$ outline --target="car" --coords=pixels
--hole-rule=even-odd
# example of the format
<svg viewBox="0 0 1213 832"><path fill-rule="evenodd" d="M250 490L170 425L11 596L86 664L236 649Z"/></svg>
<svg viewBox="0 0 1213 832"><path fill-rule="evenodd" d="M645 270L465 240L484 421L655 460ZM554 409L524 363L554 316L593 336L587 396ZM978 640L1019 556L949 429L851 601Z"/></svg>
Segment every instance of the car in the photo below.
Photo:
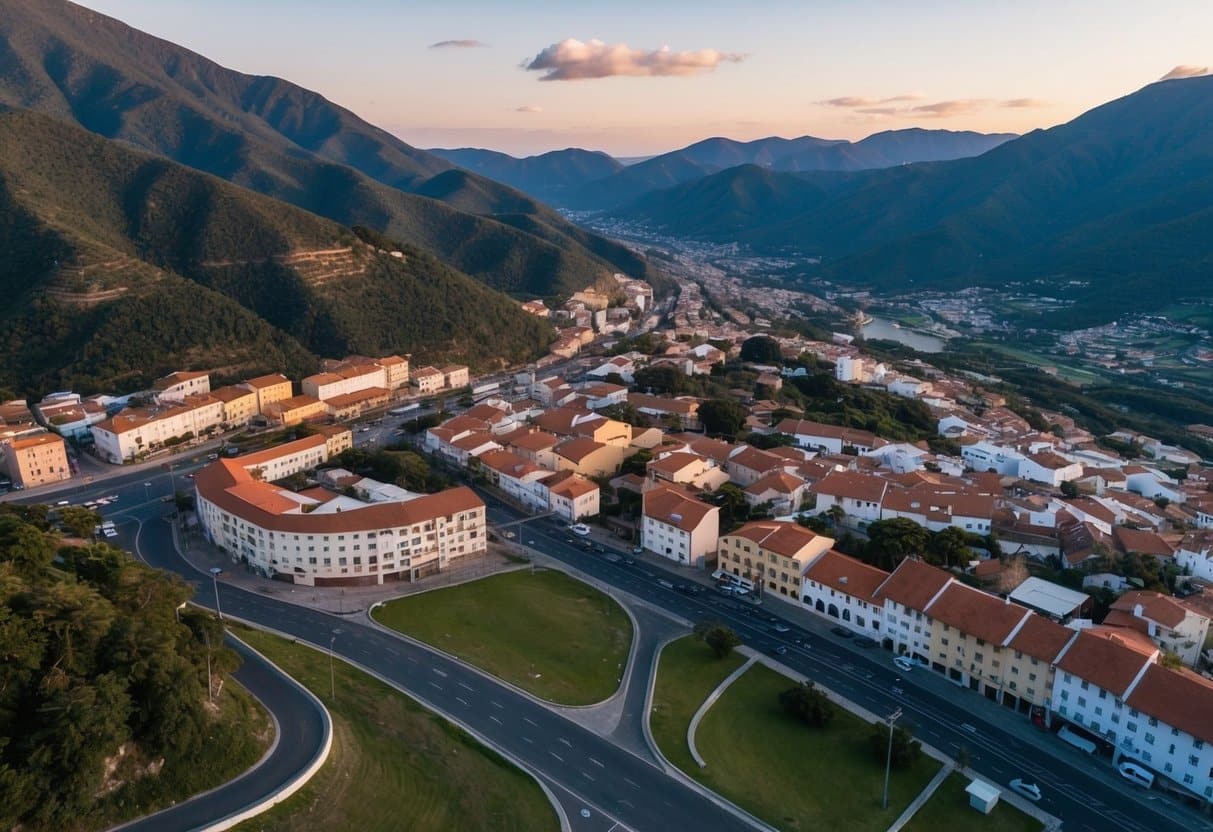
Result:
<svg viewBox="0 0 1213 832"><path fill-rule="evenodd" d="M370 427L365 426L358 428L358 432L363 433L369 432L370 431Z"/></svg>
<svg viewBox="0 0 1213 832"><path fill-rule="evenodd" d="M187 479L191 480L195 478L195 474L191 473L189 473L185 475Z"/></svg>
<svg viewBox="0 0 1213 832"><path fill-rule="evenodd" d="M1042 796L1041 790L1037 784L1028 782L1020 778L1015 778L1009 782L1009 787L1020 795L1029 799L1035 802L1040 800Z"/></svg>
<svg viewBox="0 0 1213 832"><path fill-rule="evenodd" d="M572 538L566 538L565 540L566 544L570 545L575 544L575 540Z"/></svg>
<svg viewBox="0 0 1213 832"><path fill-rule="evenodd" d="M218 454L216 453L211 453L206 456L207 460L213 461L218 459Z"/></svg>
<svg viewBox="0 0 1213 832"><path fill-rule="evenodd" d="M774 648L774 652L779 655L783 655L788 652L788 648L784 645L779 645Z"/></svg>
<svg viewBox="0 0 1213 832"><path fill-rule="evenodd" d="M849 639L854 637L854 633L847 628L840 626L831 627L831 632L840 638Z"/></svg>
<svg viewBox="0 0 1213 832"><path fill-rule="evenodd" d="M594 544L592 549L596 552L601 553L606 553L606 547L601 544Z"/></svg>
<svg viewBox="0 0 1213 832"><path fill-rule="evenodd" d="M575 534L579 536L588 536L591 530L587 525L578 523L570 526L569 529Z"/></svg>
<svg viewBox="0 0 1213 832"><path fill-rule="evenodd" d="M775 623L771 628L773 632L780 633L786 633L790 631L790 628L786 625L782 623Z"/></svg>
<svg viewBox="0 0 1213 832"><path fill-rule="evenodd" d="M117 536L118 532L114 529L110 528L111 529L102 529L103 533L106 538L112 538Z"/></svg>
<svg viewBox="0 0 1213 832"><path fill-rule="evenodd" d="M512 531L506 531L503 535L506 539L511 540L515 539L516 533Z"/></svg>
<svg viewBox="0 0 1213 832"><path fill-rule="evenodd" d="M866 636L857 637L854 642L858 647L865 649L871 649L878 646L878 642L871 638Z"/></svg>
<svg viewBox="0 0 1213 832"><path fill-rule="evenodd" d="M70 505L70 502L67 500L60 500L55 503L55 507L65 507Z"/></svg>
<svg viewBox="0 0 1213 832"><path fill-rule="evenodd" d="M799 647L806 647L808 643L807 639L804 637L798 637L794 639L794 644Z"/></svg>
<svg viewBox="0 0 1213 832"><path fill-rule="evenodd" d="M665 579L658 579L657 584L667 589L673 589L675 588L673 583Z"/></svg>
<svg viewBox="0 0 1213 832"><path fill-rule="evenodd" d="M165 495L160 498L161 503L168 503L173 502L174 499L172 495Z"/></svg>
<svg viewBox="0 0 1213 832"><path fill-rule="evenodd" d="M144 487L149 487L153 484L150 481L146 481L143 483Z"/></svg>
<svg viewBox="0 0 1213 832"><path fill-rule="evenodd" d="M637 555L643 554L644 549L640 546L632 547L632 554Z"/></svg>
<svg viewBox="0 0 1213 832"><path fill-rule="evenodd" d="M605 559L609 562L615 563L619 563L621 560L620 556L612 553L605 554Z"/></svg>
<svg viewBox="0 0 1213 832"><path fill-rule="evenodd" d="M1117 767L1118 773L1123 777L1133 783L1147 789L1151 788L1154 784L1155 776L1152 772L1141 765L1132 761L1127 760L1120 762Z"/></svg>
<svg viewBox="0 0 1213 832"><path fill-rule="evenodd" d="M628 566L633 566L636 562L632 557L626 557L623 559L623 563Z"/></svg>
<svg viewBox="0 0 1213 832"><path fill-rule="evenodd" d="M894 665L900 670L907 673L912 671L915 667L915 663L909 656L899 655L893 658Z"/></svg>

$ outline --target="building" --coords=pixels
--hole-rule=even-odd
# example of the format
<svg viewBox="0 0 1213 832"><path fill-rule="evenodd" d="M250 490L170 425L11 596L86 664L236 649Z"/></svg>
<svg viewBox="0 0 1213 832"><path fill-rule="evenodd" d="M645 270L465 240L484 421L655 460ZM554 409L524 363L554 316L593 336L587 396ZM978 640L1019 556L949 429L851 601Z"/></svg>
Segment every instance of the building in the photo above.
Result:
<svg viewBox="0 0 1213 832"><path fill-rule="evenodd" d="M548 511L549 503L547 489L539 485L541 481L551 476L551 472L505 449L491 447L478 455L478 470L491 483L531 512Z"/></svg>
<svg viewBox="0 0 1213 832"><path fill-rule="evenodd" d="M221 424L226 427L244 426L255 416L260 414L257 394L254 390L238 385L220 387L211 392L211 396L220 402L222 407Z"/></svg>
<svg viewBox="0 0 1213 832"><path fill-rule="evenodd" d="M339 586L379 584L395 580L416 580L486 553L487 540L484 503L468 488L458 487L435 494L371 503L321 492L296 493L254 478L243 459L222 459L201 470L194 481L199 521L206 538L229 554L234 562L243 563L261 574L304 585ZM262 458L257 465L272 464Z"/></svg>
<svg viewBox="0 0 1213 832"><path fill-rule="evenodd" d="M1213 531L1204 530L1189 533L1184 537L1175 553L1176 563L1190 575L1213 583Z"/></svg>
<svg viewBox="0 0 1213 832"><path fill-rule="evenodd" d="M346 420L355 419L369 411L387 404L390 397L390 391L382 387L371 387L331 397L323 403L329 416L337 420Z"/></svg>
<svg viewBox="0 0 1213 832"><path fill-rule="evenodd" d="M557 470L564 471L572 471L588 477L612 476L619 468L627 452L626 448L595 441L587 437L575 437L560 443L552 451Z"/></svg>
<svg viewBox="0 0 1213 832"><path fill-rule="evenodd" d="M1057 487L1063 482L1080 479L1083 475L1082 463L1070 460L1052 451L1042 451L1028 455L1021 460L1018 474L1020 478Z"/></svg>
<svg viewBox="0 0 1213 832"><path fill-rule="evenodd" d="M796 523L770 520L749 522L729 534L721 536L717 548L717 568L746 579L752 587L757 587L764 596L776 597L789 603L800 604L804 574L814 561L828 551L834 542L831 538L818 535Z"/></svg>
<svg viewBox="0 0 1213 832"><path fill-rule="evenodd" d="M882 602L884 619L883 630L885 644L896 653L907 655L928 667L931 663L932 628L930 619L923 612L953 581L952 577L946 572L916 559L903 559L878 589L876 597Z"/></svg>
<svg viewBox="0 0 1213 832"><path fill-rule="evenodd" d="M881 519L882 502L891 484L882 478L851 471L839 471L831 473L813 485L810 490L815 496L815 512L822 513L837 505L847 516L857 519L861 526Z"/></svg>
<svg viewBox="0 0 1213 832"><path fill-rule="evenodd" d="M396 355L391 355L374 360L374 362L384 369L386 387L390 390L394 391L409 385L409 363L411 355L402 356Z"/></svg>
<svg viewBox="0 0 1213 832"><path fill-rule="evenodd" d="M410 384L416 387L421 394L428 394L441 390L445 382L442 372L431 366L426 366L413 372L410 379Z"/></svg>
<svg viewBox="0 0 1213 832"><path fill-rule="evenodd" d="M387 375L384 367L371 363L339 365L332 370L305 377L300 384L303 394L324 401L356 393L370 389L383 390L386 397L387 387Z"/></svg>
<svg viewBox="0 0 1213 832"><path fill-rule="evenodd" d="M327 437L320 434L308 436L261 451L239 457L238 462L254 480L265 482L274 482L297 473L313 469L330 459Z"/></svg>
<svg viewBox="0 0 1213 832"><path fill-rule="evenodd" d="M0 466L10 478L13 484L28 488L69 479L72 474L63 438L56 433L39 433L6 439L0 445Z"/></svg>
<svg viewBox="0 0 1213 832"><path fill-rule="evenodd" d="M698 430L700 426L698 413L699 400L689 397L667 398L636 393L629 393L628 402L640 413L659 421L669 420L676 421L681 430Z"/></svg>
<svg viewBox="0 0 1213 832"><path fill-rule="evenodd" d="M1092 606L1092 597L1086 593L1074 590L1038 577L1029 577L1009 594L1009 599L1057 622L1064 624L1075 618L1083 618Z"/></svg>
<svg viewBox="0 0 1213 832"><path fill-rule="evenodd" d="M1195 667L1208 637L1210 618L1185 606L1181 600L1150 591L1129 591L1117 598L1103 622L1104 626L1125 627L1145 634L1163 651L1177 655L1186 666Z"/></svg>
<svg viewBox="0 0 1213 832"><path fill-rule="evenodd" d="M305 394L284 399L271 403L262 414L272 421L284 426L294 425L312 419L322 418L328 414L325 403L319 399Z"/></svg>
<svg viewBox="0 0 1213 832"><path fill-rule="evenodd" d="M772 511L777 514L790 514L799 510L807 492L807 483L799 477L781 470L769 473L745 487L744 493L747 504L752 508L769 503Z"/></svg>
<svg viewBox="0 0 1213 832"><path fill-rule="evenodd" d="M443 376L445 386L450 389L460 389L469 385L470 381L469 368L464 365L448 365L439 369Z"/></svg>
<svg viewBox="0 0 1213 832"><path fill-rule="evenodd" d="M353 436L350 429L342 425L314 424L308 426L308 431L312 434L323 436L326 442L327 458L332 458L353 447Z"/></svg>
<svg viewBox="0 0 1213 832"><path fill-rule="evenodd" d="M878 568L830 549L812 562L803 576L801 603L821 616L837 620L859 633L878 640L882 639L883 601L876 593L890 575Z"/></svg>
<svg viewBox="0 0 1213 832"><path fill-rule="evenodd" d="M173 402L179 403L185 401L186 397L191 395L206 394L210 393L210 385L209 372L198 372L178 371L156 380L152 388L158 401L166 403Z"/></svg>
<svg viewBox="0 0 1213 832"><path fill-rule="evenodd" d="M642 515L642 544L645 549L680 564L704 568L715 553L719 536L719 508L702 502L683 490L668 485L660 485L644 493Z"/></svg>
<svg viewBox="0 0 1213 832"><path fill-rule="evenodd" d="M101 458L112 463L128 462L160 449L175 446L212 431L222 425L223 403L207 394L187 396L184 402L159 409L131 408L93 425L91 429L96 451Z"/></svg>
<svg viewBox="0 0 1213 832"><path fill-rule="evenodd" d="M570 523L575 523L584 518L597 516L600 512L600 489L597 483L571 472L562 472L551 476L543 481L549 492L549 508L554 514Z"/></svg>
<svg viewBox="0 0 1213 832"><path fill-rule="evenodd" d="M266 414L270 405L292 397L293 391L292 381L280 373L273 373L245 380L238 385L252 391L256 396L256 408L258 414Z"/></svg>

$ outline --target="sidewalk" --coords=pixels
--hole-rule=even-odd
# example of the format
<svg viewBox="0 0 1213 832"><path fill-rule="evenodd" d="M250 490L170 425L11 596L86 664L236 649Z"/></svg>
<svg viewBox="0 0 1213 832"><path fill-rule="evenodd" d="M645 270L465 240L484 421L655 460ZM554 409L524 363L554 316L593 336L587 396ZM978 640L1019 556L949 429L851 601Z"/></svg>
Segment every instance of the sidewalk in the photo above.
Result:
<svg viewBox="0 0 1213 832"><path fill-rule="evenodd" d="M529 568L529 564L510 561L504 548L490 543L490 552L478 560L414 582L392 581L379 585L344 587L312 587L267 579L253 572L245 565L233 562L231 556L209 543L197 532L183 532L174 525L174 537L178 551L188 562L204 573L214 566L223 569L218 581L291 603L342 616L360 615L374 604L517 569Z"/></svg>

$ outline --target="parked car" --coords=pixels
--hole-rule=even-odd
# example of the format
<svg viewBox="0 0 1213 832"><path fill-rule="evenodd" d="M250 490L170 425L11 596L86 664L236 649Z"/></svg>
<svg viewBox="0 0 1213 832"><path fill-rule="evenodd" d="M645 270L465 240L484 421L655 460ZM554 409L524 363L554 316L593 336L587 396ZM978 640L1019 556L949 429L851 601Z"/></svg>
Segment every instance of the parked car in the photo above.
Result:
<svg viewBox="0 0 1213 832"><path fill-rule="evenodd" d="M1148 789L1152 787L1155 777L1154 773L1143 766L1134 762L1125 760L1121 762L1117 768L1120 775L1131 782Z"/></svg>
<svg viewBox="0 0 1213 832"><path fill-rule="evenodd" d="M779 633L786 633L790 631L790 629L786 624L776 622L772 628L773 631Z"/></svg>
<svg viewBox="0 0 1213 832"><path fill-rule="evenodd" d="M787 653L788 649L785 645L779 645L775 647L774 652L779 655L783 655Z"/></svg>
<svg viewBox="0 0 1213 832"><path fill-rule="evenodd" d="M1038 784L1027 782L1019 778L1015 778L1009 782L1010 788L1021 795L1033 801L1039 801L1042 795Z"/></svg>
<svg viewBox="0 0 1213 832"><path fill-rule="evenodd" d="M849 639L854 637L854 633L847 628L840 626L831 627L831 632L840 638Z"/></svg>
<svg viewBox="0 0 1213 832"><path fill-rule="evenodd" d="M632 554L639 555L643 553L644 549L640 546L632 547Z"/></svg>
<svg viewBox="0 0 1213 832"><path fill-rule="evenodd" d="M864 649L871 649L879 646L875 640L866 636L861 636L855 639L854 643L858 646Z"/></svg>
<svg viewBox="0 0 1213 832"><path fill-rule="evenodd" d="M579 536L588 536L591 530L587 525L578 523L570 526L570 531Z"/></svg>
<svg viewBox="0 0 1213 832"><path fill-rule="evenodd" d="M596 544L592 547L594 551L600 553L606 553L606 547L601 544Z"/></svg>
<svg viewBox="0 0 1213 832"><path fill-rule="evenodd" d="M894 665L900 670L907 673L912 671L915 666L915 662L907 656L899 655L893 658Z"/></svg>

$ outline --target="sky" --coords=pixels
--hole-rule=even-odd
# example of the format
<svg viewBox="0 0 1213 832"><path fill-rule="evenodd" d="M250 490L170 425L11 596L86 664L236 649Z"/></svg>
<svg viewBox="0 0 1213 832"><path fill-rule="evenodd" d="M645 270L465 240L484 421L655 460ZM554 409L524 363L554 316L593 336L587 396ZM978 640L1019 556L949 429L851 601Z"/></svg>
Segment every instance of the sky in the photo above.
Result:
<svg viewBox="0 0 1213 832"><path fill-rule="evenodd" d="M1020 0L1001 2L961 0L752 0L748 2L705 0L518 2L356 0L83 0L85 5L243 72L279 76L320 93L418 147L486 147L522 156L575 145L622 157L658 154L713 135L746 140L770 135L857 139L881 130L917 127L1021 133L1058 124L1169 74L1196 74L1213 65L1213 1L1199 0Z"/></svg>

